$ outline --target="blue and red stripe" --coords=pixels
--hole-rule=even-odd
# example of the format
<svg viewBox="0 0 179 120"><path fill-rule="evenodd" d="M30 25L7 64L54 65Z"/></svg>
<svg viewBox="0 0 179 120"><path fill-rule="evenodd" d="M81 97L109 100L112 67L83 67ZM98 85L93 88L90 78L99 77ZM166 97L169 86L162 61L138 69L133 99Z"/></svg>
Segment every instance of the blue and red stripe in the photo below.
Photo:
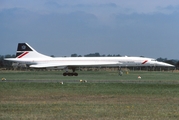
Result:
<svg viewBox="0 0 179 120"><path fill-rule="evenodd" d="M21 58L30 52L25 52L23 53L22 54L17 57L19 58Z"/></svg>

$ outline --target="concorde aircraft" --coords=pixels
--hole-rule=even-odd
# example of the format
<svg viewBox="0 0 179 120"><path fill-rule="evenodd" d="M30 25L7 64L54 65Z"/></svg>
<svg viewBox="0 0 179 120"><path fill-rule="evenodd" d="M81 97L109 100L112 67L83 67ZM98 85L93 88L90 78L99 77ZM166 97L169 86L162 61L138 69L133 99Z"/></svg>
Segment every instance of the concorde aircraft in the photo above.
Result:
<svg viewBox="0 0 179 120"><path fill-rule="evenodd" d="M78 73L74 72L77 67L88 67L92 66L92 67L96 66L100 66L119 67L119 68L123 67L144 66L157 66L174 67L174 66L167 63L156 61L155 59L143 57L126 57L128 56L122 57L52 57L42 54L38 52L34 49L27 43L19 43L17 49L16 54L16 58L5 58L5 60L11 61L19 63L27 64L29 67L34 68L53 68L64 69L67 71L62 74L65 76L78 76ZM70 70L71 68L73 72L68 72L68 67Z"/></svg>

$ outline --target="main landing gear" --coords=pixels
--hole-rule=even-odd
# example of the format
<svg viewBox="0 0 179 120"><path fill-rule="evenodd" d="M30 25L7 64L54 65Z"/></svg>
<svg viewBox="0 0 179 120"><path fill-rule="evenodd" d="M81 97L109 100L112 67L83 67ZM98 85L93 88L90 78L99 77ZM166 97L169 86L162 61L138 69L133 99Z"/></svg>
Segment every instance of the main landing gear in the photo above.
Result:
<svg viewBox="0 0 179 120"><path fill-rule="evenodd" d="M63 76L78 76L78 73L75 72L75 68L72 68L72 71L74 72L68 72L68 68L66 68L66 72L63 73Z"/></svg>
<svg viewBox="0 0 179 120"><path fill-rule="evenodd" d="M78 76L78 73L74 72L70 73L71 72L65 72L64 71L63 76Z"/></svg>

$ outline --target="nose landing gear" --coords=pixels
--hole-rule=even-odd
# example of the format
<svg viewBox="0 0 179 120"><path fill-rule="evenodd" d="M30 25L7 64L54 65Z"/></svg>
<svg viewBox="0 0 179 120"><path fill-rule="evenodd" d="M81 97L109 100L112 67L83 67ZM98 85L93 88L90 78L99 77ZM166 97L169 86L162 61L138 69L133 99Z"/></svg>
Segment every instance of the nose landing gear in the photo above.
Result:
<svg viewBox="0 0 179 120"><path fill-rule="evenodd" d="M121 67L119 67L119 75L122 76L123 74L122 69L121 71Z"/></svg>

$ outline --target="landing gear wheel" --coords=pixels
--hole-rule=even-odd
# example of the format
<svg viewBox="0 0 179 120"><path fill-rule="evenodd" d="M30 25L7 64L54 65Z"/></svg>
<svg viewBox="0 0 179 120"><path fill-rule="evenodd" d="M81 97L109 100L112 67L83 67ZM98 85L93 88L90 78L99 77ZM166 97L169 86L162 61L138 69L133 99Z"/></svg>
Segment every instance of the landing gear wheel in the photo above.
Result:
<svg viewBox="0 0 179 120"><path fill-rule="evenodd" d="M68 73L68 76L73 76L73 73Z"/></svg>
<svg viewBox="0 0 179 120"><path fill-rule="evenodd" d="M74 76L78 76L78 73L73 73Z"/></svg>
<svg viewBox="0 0 179 120"><path fill-rule="evenodd" d="M63 73L63 76L65 76L69 73Z"/></svg>
<svg viewBox="0 0 179 120"><path fill-rule="evenodd" d="M63 75L64 76L78 76L78 73L75 72L73 73L64 72Z"/></svg>

